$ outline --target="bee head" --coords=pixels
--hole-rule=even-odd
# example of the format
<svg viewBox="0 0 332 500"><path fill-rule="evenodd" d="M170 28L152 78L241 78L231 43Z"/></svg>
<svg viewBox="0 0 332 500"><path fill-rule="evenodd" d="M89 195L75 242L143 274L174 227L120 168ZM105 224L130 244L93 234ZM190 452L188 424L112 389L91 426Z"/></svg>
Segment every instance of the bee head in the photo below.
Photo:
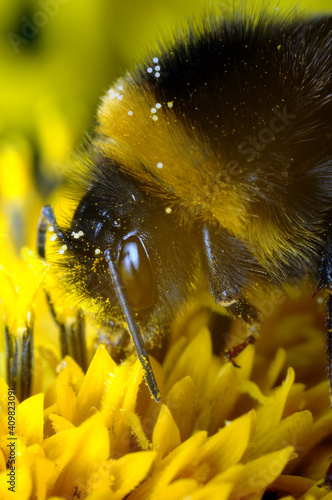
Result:
<svg viewBox="0 0 332 500"><path fill-rule="evenodd" d="M144 341L152 346L158 345L167 334L176 312L186 300L190 291L195 287L199 258L199 247L194 227L180 223L169 204L139 184L136 179L122 172L120 166L109 159L98 157L94 163L87 189L75 211L68 229L63 231L67 247L66 254L63 259L63 264L66 268L66 278L76 293L94 303L99 310L100 317L104 322L124 320L124 299L119 296L119 290L124 292L134 318L141 330ZM111 260L115 268L111 270L109 264Z"/></svg>

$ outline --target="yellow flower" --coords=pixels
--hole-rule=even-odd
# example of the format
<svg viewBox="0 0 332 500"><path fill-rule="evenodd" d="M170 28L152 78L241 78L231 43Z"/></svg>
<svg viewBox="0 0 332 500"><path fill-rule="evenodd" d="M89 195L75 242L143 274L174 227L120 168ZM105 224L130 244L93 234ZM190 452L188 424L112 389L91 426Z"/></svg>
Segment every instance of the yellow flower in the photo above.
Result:
<svg viewBox="0 0 332 500"><path fill-rule="evenodd" d="M119 2L93 2L85 1L79 11L75 2L58 1L59 15L49 16L46 27L24 45L17 45L19 55L12 51L15 38L1 37L0 46L6 71L1 72L9 91L0 95L3 120L11 126L16 119L20 133L9 135L0 145L0 500L39 500L82 499L93 500L259 500L266 494L276 498L310 500L321 498L332 500L332 493L320 486L331 456L332 412L329 406L329 390L324 371L324 328L314 315L312 301L287 302L280 294L261 299L265 325L255 346L249 346L236 358L240 368L236 368L222 355L213 355L211 335L207 327L193 321L181 336L172 340L162 364L150 358L162 397L160 405L152 400L144 381L141 365L134 356L117 365L102 344L94 351L96 328L92 321L88 326L87 347L88 360L86 373L71 356L62 359L58 328L44 294L44 280L49 280L48 267L34 254L37 221L42 204L33 179L35 161L33 148L23 134L32 134L40 157L39 175L53 183L62 178L67 150L88 126L97 94L110 82L117 70L102 63L106 59L120 60L122 66L128 66L132 59L131 51L140 49L135 28L124 39L128 49L121 47L117 55L109 48L116 46L127 16L137 27L137 2L116 17ZM76 312L65 306L60 290L54 304L58 318L68 330L77 324ZM66 22L71 33L74 24L80 29L71 40L78 48L78 66L73 70L73 54L67 55ZM150 8L140 12L143 33L156 26ZM156 15L172 26L173 22L165 3L153 2ZM201 0L169 3L175 11L182 9L186 18L188 6L195 4L197 13L201 11ZM243 336L241 323L235 323L228 337L231 345L236 345ZM58 49L53 66L43 51L42 41ZM10 13L11 25L22 31L25 20L17 28L18 13ZM98 36L85 36L96 17ZM3 1L1 23L7 23L5 10L9 10ZM59 89L59 74L67 74ZM29 75L22 92L23 73ZM86 108L86 99L91 100L91 110ZM37 12L34 5L28 19ZM57 99L65 101L61 110ZM37 103L31 114L31 102ZM111 24L100 22L105 17Z"/></svg>
<svg viewBox="0 0 332 500"><path fill-rule="evenodd" d="M206 327L201 328L189 339L182 336L173 342L162 365L151 359L162 396L162 404L152 400L143 379L142 367L137 359L131 358L119 365L112 360L104 346L99 345L86 373L68 355L58 366L48 387L20 402L13 395L13 391L0 378L0 498L11 499L15 488L16 499L78 498L92 500L125 499L219 499L261 498L266 491L274 492L280 497L312 499L332 496L319 485L327 467L330 450L323 442L332 432L332 413L329 409L329 394L327 382L323 381L309 388L295 379L294 369L286 367L285 350L276 348L280 339L272 330L267 343L266 332L256 347L248 346L237 358L240 369L213 353L210 334ZM40 289L40 281L45 271L42 265L32 271L29 259L20 263L22 269L26 268L26 279L31 286L24 305L38 316L47 312L36 307L34 299ZM322 347L316 327L307 320L305 342L298 342L300 351L317 340L318 346ZM302 324L302 316L292 315L283 317L280 311L279 320L286 332L291 324L295 340L297 329ZM3 297L4 303L12 307L13 293L5 293ZM268 367L262 374L262 359ZM14 472L10 477L10 465L15 464ZM20 309L16 309L20 318L24 316ZM41 379L39 387L46 387Z"/></svg>

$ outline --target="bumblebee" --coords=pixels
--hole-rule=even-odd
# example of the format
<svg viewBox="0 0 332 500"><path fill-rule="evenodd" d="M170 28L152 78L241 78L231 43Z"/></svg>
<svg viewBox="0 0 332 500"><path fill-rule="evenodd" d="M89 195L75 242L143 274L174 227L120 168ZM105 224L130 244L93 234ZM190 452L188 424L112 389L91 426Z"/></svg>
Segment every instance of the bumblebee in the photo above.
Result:
<svg viewBox="0 0 332 500"><path fill-rule="evenodd" d="M174 318L195 292L208 290L215 301L226 307L232 315L252 324L259 320L259 313L249 300L262 288L276 287L283 288L310 280L318 290L323 287L327 292L328 338L330 378L332 353L332 54L332 18L296 19L262 13L256 16L235 16L231 19L208 19L201 26L191 25L185 35L178 36L172 44L149 53L136 69L118 80L105 95L98 110L96 128L82 156L81 198L68 224L60 228L50 206L44 207L39 224L38 252L45 259L47 229L52 229L58 241L60 256L59 274L64 276L66 287L82 300L87 300L97 308L102 321L114 326L125 322L126 330L121 329L125 349L130 350L129 333L144 369L146 381L155 400L161 399L146 351L167 336Z"/></svg>

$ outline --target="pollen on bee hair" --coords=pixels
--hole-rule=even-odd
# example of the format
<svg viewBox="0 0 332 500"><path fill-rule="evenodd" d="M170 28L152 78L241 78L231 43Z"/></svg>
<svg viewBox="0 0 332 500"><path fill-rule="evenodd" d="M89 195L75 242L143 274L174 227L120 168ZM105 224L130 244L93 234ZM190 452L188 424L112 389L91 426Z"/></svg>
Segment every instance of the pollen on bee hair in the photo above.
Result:
<svg viewBox="0 0 332 500"><path fill-rule="evenodd" d="M84 235L84 232L80 230L80 231L77 232L73 231L72 231L71 235L74 239L78 239Z"/></svg>
<svg viewBox="0 0 332 500"><path fill-rule="evenodd" d="M66 244L65 244L60 248L59 253L60 254L64 254L64 253L67 249L68 248Z"/></svg>
<svg viewBox="0 0 332 500"><path fill-rule="evenodd" d="M157 164L157 168L161 169L163 167L163 163L162 162L158 162Z"/></svg>
<svg viewBox="0 0 332 500"><path fill-rule="evenodd" d="M123 99L123 95L119 92L114 90L113 88L110 88L108 92L109 97L112 99L116 99L121 100ZM117 88L121 91L123 90L123 87L121 85Z"/></svg>

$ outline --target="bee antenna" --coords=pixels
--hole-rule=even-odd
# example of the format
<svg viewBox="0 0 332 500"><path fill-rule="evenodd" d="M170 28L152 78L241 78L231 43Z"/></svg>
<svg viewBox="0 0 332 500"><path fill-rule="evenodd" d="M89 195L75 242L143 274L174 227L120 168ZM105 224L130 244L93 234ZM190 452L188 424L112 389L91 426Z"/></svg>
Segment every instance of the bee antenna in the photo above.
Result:
<svg viewBox="0 0 332 500"><path fill-rule="evenodd" d="M134 317L134 313L130 304L129 298L127 293L121 276L121 272L117 263L117 259L112 257L110 248L104 252L106 262L108 263L109 270L114 286L115 290L128 326L135 348L138 357L143 368L143 371L146 382L151 393L156 402L160 402L161 398L159 389L156 382L145 346L137 323Z"/></svg>

